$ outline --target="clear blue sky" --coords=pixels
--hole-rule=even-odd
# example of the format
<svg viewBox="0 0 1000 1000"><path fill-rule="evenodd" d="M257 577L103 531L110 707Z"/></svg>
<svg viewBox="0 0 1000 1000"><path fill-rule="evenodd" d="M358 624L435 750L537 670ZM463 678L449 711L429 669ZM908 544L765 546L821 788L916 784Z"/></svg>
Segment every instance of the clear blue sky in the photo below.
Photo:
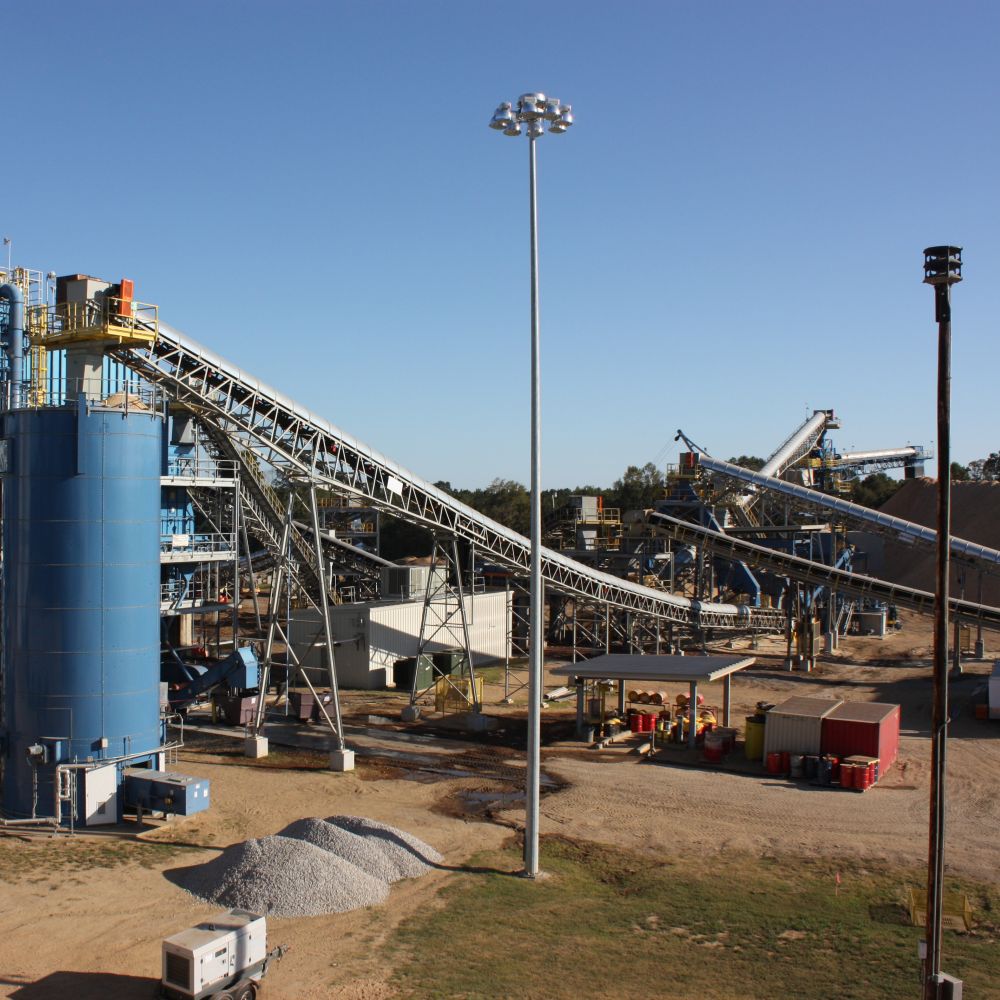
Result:
<svg viewBox="0 0 1000 1000"><path fill-rule="evenodd" d="M922 247L947 241L965 246L966 280L954 292L953 457L966 462L1000 448L995 405L1000 356L1000 141L997 126L1000 14L994 2L691 2L546 4L454 2L100 2L5 6L6 141L0 231L14 239L15 262L34 268L135 279L137 297L160 304L162 318L428 479L478 487L497 477L528 481L528 338L527 139L508 139L486 127L496 103L539 89L574 105L575 129L539 141L544 485L609 484L628 464L675 456L678 426L716 454L769 453L811 408L835 408L845 423L835 440L843 448L934 442L936 334L931 290L921 284Z"/></svg>

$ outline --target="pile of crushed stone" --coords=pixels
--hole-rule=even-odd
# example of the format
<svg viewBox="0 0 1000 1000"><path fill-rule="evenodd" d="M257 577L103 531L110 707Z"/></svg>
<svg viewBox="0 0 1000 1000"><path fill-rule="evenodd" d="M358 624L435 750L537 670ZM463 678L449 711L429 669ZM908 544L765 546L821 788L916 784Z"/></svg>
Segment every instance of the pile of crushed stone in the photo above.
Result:
<svg viewBox="0 0 1000 1000"><path fill-rule="evenodd" d="M399 869L401 878L419 877L432 867L443 863L443 857L431 846L407 832L383 823L363 817L334 815L328 818L327 823L364 837L371 842L376 842Z"/></svg>
<svg viewBox="0 0 1000 1000"><path fill-rule="evenodd" d="M182 888L201 899L227 906L275 916L307 916L346 911L381 904L388 896L390 882L422 875L444 859L434 848L402 830L361 817L335 816L328 820L306 819L295 821L278 834L233 845L209 863L173 872L172 879Z"/></svg>

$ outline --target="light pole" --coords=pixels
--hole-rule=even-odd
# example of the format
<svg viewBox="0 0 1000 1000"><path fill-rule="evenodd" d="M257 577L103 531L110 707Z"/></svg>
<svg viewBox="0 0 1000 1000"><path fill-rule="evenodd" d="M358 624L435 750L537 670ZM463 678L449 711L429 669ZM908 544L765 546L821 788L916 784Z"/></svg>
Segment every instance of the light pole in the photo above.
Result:
<svg viewBox="0 0 1000 1000"><path fill-rule="evenodd" d="M926 960L923 998L937 1000L944 980L941 970L942 923L944 880L945 776L948 717L948 616L950 537L950 420L951 286L961 280L961 247L935 246L924 250L924 281L934 287L936 320L939 326L937 403L938 455L937 549L933 661L933 696L926 936Z"/></svg>
<svg viewBox="0 0 1000 1000"><path fill-rule="evenodd" d="M530 573L528 722L524 875L534 879L539 873L538 831L540 768L540 719L544 633L541 564L539 322L536 173L536 140L544 134L546 121L550 133L561 134L573 124L572 108L540 93L528 93L519 98L515 108L508 102L500 104L489 123L490 127L512 137L526 133L529 140L531 315L531 462L530 533L531 544Z"/></svg>

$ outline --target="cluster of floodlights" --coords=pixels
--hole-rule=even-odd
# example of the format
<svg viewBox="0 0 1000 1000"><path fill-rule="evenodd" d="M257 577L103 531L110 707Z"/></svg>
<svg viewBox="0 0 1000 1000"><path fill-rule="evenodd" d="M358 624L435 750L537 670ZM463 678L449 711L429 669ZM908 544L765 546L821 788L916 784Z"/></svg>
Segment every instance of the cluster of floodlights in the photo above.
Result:
<svg viewBox="0 0 1000 1000"><path fill-rule="evenodd" d="M505 135L516 136L522 134L522 124L526 125L528 137L534 139L544 134L544 123L549 122L548 132L557 134L564 133L573 123L572 106L561 104L557 98L547 98L544 94L536 93L523 94L517 101L516 108L508 101L499 105L490 122L490 127L497 130L502 130Z"/></svg>

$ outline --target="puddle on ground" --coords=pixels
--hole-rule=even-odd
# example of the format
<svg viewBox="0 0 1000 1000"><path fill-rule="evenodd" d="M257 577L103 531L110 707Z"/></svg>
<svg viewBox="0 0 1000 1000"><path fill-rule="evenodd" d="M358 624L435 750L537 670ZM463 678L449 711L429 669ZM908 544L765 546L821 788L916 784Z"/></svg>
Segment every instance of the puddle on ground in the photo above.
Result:
<svg viewBox="0 0 1000 1000"><path fill-rule="evenodd" d="M369 714L367 717L367 725L394 725L398 723L399 719L394 719L380 715L373 715Z"/></svg>
<svg viewBox="0 0 1000 1000"><path fill-rule="evenodd" d="M524 802L524 792L471 791L460 794L470 807L479 807L488 805L504 807Z"/></svg>

